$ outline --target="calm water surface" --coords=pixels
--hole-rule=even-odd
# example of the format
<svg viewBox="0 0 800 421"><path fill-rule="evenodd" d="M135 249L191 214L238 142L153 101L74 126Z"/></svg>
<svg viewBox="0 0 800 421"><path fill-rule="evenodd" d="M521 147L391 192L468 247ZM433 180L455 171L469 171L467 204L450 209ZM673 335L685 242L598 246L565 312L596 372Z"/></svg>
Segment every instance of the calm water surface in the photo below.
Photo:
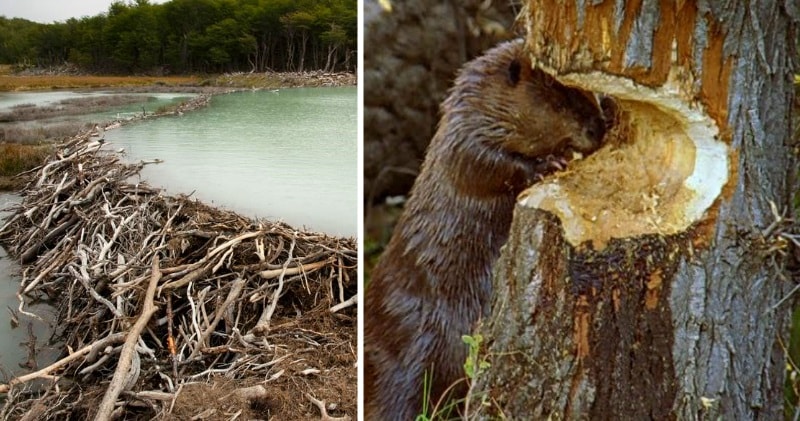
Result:
<svg viewBox="0 0 800 421"><path fill-rule="evenodd" d="M19 314L19 327L13 328L11 324L9 308L16 310L19 304L16 294L20 287L19 266L7 256L6 252L0 245L0 314L0 369L0 375L13 374L17 375L30 371L19 366L27 360L28 324L32 324L32 330L36 338L37 362L41 368L52 362L57 358L60 348L49 343L52 327L49 323L54 320L55 309L47 305L41 304L26 306L25 310L33 313L43 318L45 322ZM7 213L2 210L9 206L20 201L20 197L12 194L0 192L0 226L2 226Z"/></svg>
<svg viewBox="0 0 800 421"><path fill-rule="evenodd" d="M171 193L192 193L205 202L233 210L248 216L284 221L298 228L302 227L335 235L356 236L357 178L357 100L356 87L283 89L276 93L268 91L246 92L215 96L209 107L179 116L132 124L106 133L105 137L116 149L123 146L131 160L163 159L164 163L145 167L141 177L151 184L164 187Z"/></svg>

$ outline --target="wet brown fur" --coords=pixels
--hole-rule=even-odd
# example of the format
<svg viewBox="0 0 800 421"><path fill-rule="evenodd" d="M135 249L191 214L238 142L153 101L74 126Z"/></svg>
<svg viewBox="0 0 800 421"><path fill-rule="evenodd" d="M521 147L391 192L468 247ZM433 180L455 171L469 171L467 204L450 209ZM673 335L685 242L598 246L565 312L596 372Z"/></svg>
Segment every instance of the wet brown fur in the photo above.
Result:
<svg viewBox="0 0 800 421"><path fill-rule="evenodd" d="M507 238L516 196L551 167L545 156L566 154L570 149L589 153L599 147L604 131L602 114L591 97L580 91L564 87L542 72L531 68L531 63L524 53L522 40L516 40L498 46L465 66L441 109L442 117L406 206L385 253L374 271L365 298L365 420L412 420L422 411L423 377L427 371L432 378L430 398L434 404L449 386L464 376L463 365L468 351L460 336L471 333L477 320L487 314L491 293L491 268ZM453 396L463 397L465 387L455 387Z"/></svg>

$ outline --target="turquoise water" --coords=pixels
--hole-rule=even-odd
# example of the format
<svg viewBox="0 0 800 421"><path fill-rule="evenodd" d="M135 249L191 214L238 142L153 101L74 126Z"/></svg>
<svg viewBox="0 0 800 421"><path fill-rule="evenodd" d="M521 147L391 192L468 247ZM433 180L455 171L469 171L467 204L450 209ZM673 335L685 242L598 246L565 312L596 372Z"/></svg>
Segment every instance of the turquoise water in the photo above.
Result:
<svg viewBox="0 0 800 421"><path fill-rule="evenodd" d="M245 92L215 96L208 107L178 116L131 124L104 134L113 149L124 148L131 161L161 159L163 164L146 166L141 177L151 184L166 188L169 193L192 193L205 202L236 211L247 216L284 221L298 228L306 228L335 235L356 236L357 227L357 96L355 87L282 89L278 92L265 91Z"/></svg>

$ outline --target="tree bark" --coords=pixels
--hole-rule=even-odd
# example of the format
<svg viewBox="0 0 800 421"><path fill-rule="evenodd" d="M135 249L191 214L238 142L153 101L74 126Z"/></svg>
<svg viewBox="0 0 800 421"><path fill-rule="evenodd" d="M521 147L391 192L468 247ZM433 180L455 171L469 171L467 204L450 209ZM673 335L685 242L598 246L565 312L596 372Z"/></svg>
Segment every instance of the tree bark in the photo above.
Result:
<svg viewBox="0 0 800 421"><path fill-rule="evenodd" d="M727 150L727 181L702 215L679 229L666 229L662 223L656 230L601 238L569 233L580 217L534 209L526 193L517 206L509 240L495 268L492 313L480 330L491 367L476 380L471 397L472 416L483 419L504 415L509 419L776 419L782 418L785 355L792 300L785 299L795 283L786 267L789 259L787 233L791 213L796 163L790 132L797 12L794 2L669 2L665 1L601 2L530 0L524 12L528 33L527 46L541 66L566 80L629 80L634 88L605 89L601 81L583 85L615 96L654 91L648 106L664 107L663 98L686 103L685 110L711 119L719 130L716 138ZM634 109L638 100L632 96L621 102ZM671 155L702 153L678 148ZM666 206L661 196L652 212ZM638 221L616 220L623 228ZM629 204L607 203L607 210Z"/></svg>

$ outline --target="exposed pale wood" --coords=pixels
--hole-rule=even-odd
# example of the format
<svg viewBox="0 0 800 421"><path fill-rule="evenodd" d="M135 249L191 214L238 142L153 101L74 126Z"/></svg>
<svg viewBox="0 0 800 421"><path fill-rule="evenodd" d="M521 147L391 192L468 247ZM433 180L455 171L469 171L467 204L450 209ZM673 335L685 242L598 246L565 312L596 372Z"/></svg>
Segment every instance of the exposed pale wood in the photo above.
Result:
<svg viewBox="0 0 800 421"><path fill-rule="evenodd" d="M152 267L152 275L145 294L143 307L140 315L130 330L127 332L125 341L120 355L117 362L117 366L111 381L101 402L94 419L97 421L106 421L111 417L116 401L123 389L130 381L128 377L136 351L135 346L139 339L142 332L152 316L156 313L158 307L154 305L154 297L157 284L161 276L159 269L159 259L157 255L153 258Z"/></svg>

